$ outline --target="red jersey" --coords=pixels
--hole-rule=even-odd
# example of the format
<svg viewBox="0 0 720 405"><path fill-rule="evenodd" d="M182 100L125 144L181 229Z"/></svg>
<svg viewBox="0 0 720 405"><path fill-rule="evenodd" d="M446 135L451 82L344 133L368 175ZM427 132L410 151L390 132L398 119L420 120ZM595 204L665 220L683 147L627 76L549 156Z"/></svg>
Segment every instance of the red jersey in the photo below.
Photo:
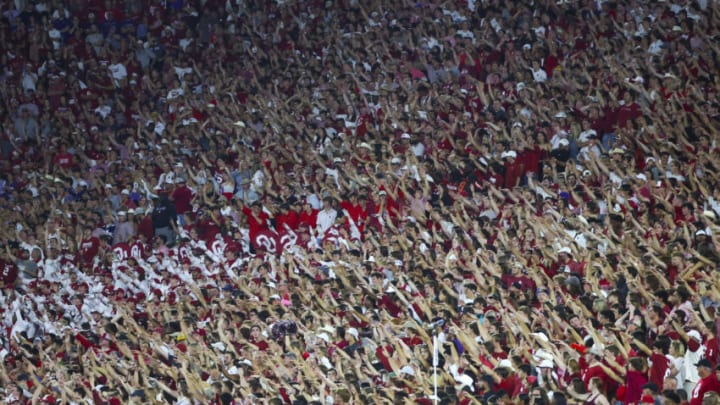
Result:
<svg viewBox="0 0 720 405"><path fill-rule="evenodd" d="M186 186L184 185L179 187L174 190L171 196L175 206L176 212L179 215L185 214L186 212L190 211L192 207L191 202L194 196L191 190Z"/></svg>
<svg viewBox="0 0 720 405"><path fill-rule="evenodd" d="M10 286L14 284L17 278L18 274L18 269L16 265L12 262L0 259L0 281L6 286Z"/></svg>
<svg viewBox="0 0 720 405"><path fill-rule="evenodd" d="M100 244L100 240L96 237L91 237L81 241L80 246L80 253L84 263L87 264L91 264L97 254L99 250Z"/></svg>
<svg viewBox="0 0 720 405"><path fill-rule="evenodd" d="M710 392L715 392L720 393L720 382L717 378L715 373L713 372L707 377L703 378L699 380L693 389L691 394L690 405L703 405L703 400L704 394Z"/></svg>
<svg viewBox="0 0 720 405"><path fill-rule="evenodd" d="M298 226L299 222L299 216L296 212L291 210L284 214L280 214L275 216L276 224L276 229L278 233L284 232L286 231L285 224L292 230L296 230Z"/></svg>
<svg viewBox="0 0 720 405"><path fill-rule="evenodd" d="M268 229L267 221L269 217L267 213L263 211L258 211L257 217L249 207L243 206L241 211L247 216L250 237L251 241L255 235L264 230Z"/></svg>
<svg viewBox="0 0 720 405"><path fill-rule="evenodd" d="M112 249L113 253L116 258L121 261L126 261L131 255L131 248L129 244L125 243L118 243L114 245L113 244Z"/></svg>

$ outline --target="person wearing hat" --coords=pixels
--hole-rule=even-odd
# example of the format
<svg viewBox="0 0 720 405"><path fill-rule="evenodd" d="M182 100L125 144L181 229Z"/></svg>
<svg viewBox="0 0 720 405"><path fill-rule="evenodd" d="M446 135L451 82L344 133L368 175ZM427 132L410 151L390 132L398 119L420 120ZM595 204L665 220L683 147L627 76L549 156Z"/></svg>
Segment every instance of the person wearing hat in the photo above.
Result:
<svg viewBox="0 0 720 405"><path fill-rule="evenodd" d="M393 147L393 151L399 155L404 155L410 149L412 136L409 132L405 132L401 134L398 144L397 142Z"/></svg>
<svg viewBox="0 0 720 405"><path fill-rule="evenodd" d="M504 187L511 189L517 187L522 179L524 172L524 167L523 163L517 160L517 152L513 150L510 150L504 153Z"/></svg>
<svg viewBox="0 0 720 405"><path fill-rule="evenodd" d="M705 258L710 260L716 263L720 260L720 256L715 248L714 243L713 245L711 235L707 229L698 229L695 233L695 248L699 254Z"/></svg>
<svg viewBox="0 0 720 405"><path fill-rule="evenodd" d="M558 274L565 273L573 274L582 277L584 273L584 262L578 262L574 260L572 250L567 246L563 246L557 250L557 260L550 266L550 275L554 276Z"/></svg>
<svg viewBox="0 0 720 405"><path fill-rule="evenodd" d="M135 229L132 223L128 219L128 211L119 211L117 214L117 220L115 228L113 235L113 244L126 243L135 235Z"/></svg>
<svg viewBox="0 0 720 405"><path fill-rule="evenodd" d="M720 383L713 369L713 366L710 360L704 358L693 365L697 368L697 373L700 378L695 385L691 392L689 405L703 405L703 398L706 393L713 392L720 393Z"/></svg>
<svg viewBox="0 0 720 405"><path fill-rule="evenodd" d="M364 164L372 162L374 160L374 156L372 155L373 147L369 143L365 142L360 142L357 146L354 153L352 154L353 158L352 157L351 162L359 168L359 170L364 171Z"/></svg>

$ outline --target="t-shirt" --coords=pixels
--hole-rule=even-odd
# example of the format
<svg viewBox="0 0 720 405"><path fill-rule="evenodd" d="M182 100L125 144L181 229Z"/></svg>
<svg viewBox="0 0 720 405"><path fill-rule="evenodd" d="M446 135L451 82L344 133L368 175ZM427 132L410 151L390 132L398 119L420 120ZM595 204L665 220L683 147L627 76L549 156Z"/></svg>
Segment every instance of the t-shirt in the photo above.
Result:
<svg viewBox="0 0 720 405"><path fill-rule="evenodd" d="M99 250L100 244L100 240L96 237L91 237L81 241L80 246L80 252L84 263L91 264L97 254Z"/></svg>
<svg viewBox="0 0 720 405"><path fill-rule="evenodd" d="M17 278L18 274L18 268L14 263L0 259L0 281L6 286L14 284Z"/></svg>
<svg viewBox="0 0 720 405"><path fill-rule="evenodd" d="M703 405L703 397L705 393L712 392L716 392L720 393L720 382L717 378L714 372L707 377L700 379L697 383L693 389L691 393L690 405Z"/></svg>
<svg viewBox="0 0 720 405"><path fill-rule="evenodd" d="M669 360L662 354L654 353L650 356L650 360L652 364L649 373L649 381L655 383L661 387L664 380L665 373L669 366Z"/></svg>
<svg viewBox="0 0 720 405"><path fill-rule="evenodd" d="M175 207L176 212L179 216L191 210L191 203L193 196L192 192L187 186L182 186L174 190L172 195Z"/></svg>

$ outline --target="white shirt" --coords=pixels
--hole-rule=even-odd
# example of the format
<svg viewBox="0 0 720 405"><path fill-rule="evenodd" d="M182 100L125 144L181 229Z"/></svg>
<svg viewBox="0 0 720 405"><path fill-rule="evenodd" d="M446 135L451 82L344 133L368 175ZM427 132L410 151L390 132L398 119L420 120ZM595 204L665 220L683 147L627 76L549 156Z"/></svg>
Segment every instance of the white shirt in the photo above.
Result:
<svg viewBox="0 0 720 405"><path fill-rule="evenodd" d="M112 64L108 67L110 71L113 78L117 80L121 80L127 77L127 70L123 64L122 63L118 63L116 64Z"/></svg>
<svg viewBox="0 0 720 405"><path fill-rule="evenodd" d="M591 128L591 129L586 130L581 132L578 137L578 141L583 142L588 142L589 136L593 135L597 136L597 131Z"/></svg>
<svg viewBox="0 0 720 405"><path fill-rule="evenodd" d="M662 53L662 47L664 44L662 40L656 40L655 42L651 43L651 44L648 49L648 53L652 54L653 55L658 55Z"/></svg>
<svg viewBox="0 0 720 405"><path fill-rule="evenodd" d="M543 82L547 80L547 73L541 68L536 70L532 69L531 69L533 76L534 81L537 82Z"/></svg>
<svg viewBox="0 0 720 405"><path fill-rule="evenodd" d="M332 208L325 208L318 213L316 221L316 229L318 237L322 237L325 233L335 222L337 215L337 211Z"/></svg>

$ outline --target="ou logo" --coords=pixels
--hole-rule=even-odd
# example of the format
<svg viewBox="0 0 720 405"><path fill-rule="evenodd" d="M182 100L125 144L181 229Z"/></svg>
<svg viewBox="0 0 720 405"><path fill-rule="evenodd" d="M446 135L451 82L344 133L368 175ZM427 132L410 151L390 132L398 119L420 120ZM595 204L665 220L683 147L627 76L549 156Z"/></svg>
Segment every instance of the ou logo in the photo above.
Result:
<svg viewBox="0 0 720 405"><path fill-rule="evenodd" d="M255 238L254 243L255 247L263 249L269 253L274 253L272 254L278 253L276 236L269 232L260 232Z"/></svg>
<svg viewBox="0 0 720 405"><path fill-rule="evenodd" d="M284 250L289 248L295 245L297 241L297 236L295 233L289 232L291 233L286 233L279 237L279 241L280 247Z"/></svg>

